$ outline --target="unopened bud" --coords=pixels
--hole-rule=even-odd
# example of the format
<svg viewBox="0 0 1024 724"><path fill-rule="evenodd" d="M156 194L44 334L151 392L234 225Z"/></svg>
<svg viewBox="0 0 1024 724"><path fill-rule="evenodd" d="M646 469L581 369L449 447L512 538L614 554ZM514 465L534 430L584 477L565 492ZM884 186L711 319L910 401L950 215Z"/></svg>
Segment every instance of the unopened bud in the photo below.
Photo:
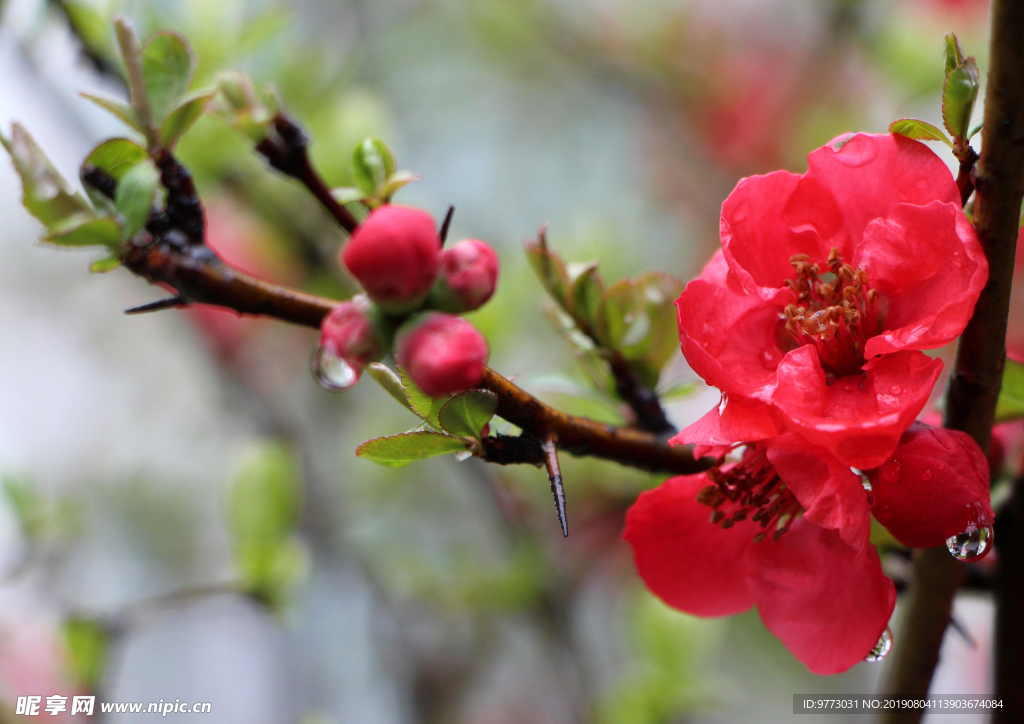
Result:
<svg viewBox="0 0 1024 724"><path fill-rule="evenodd" d="M399 363L406 371L414 383L430 396L438 397L463 390L479 384L488 356L488 345L482 334L465 319L445 313L432 312L418 315L406 322L399 330L396 342L396 356Z"/></svg>
<svg viewBox="0 0 1024 724"><path fill-rule="evenodd" d="M345 266L360 283L370 298L389 314L403 314L415 310L422 304L436 277L440 260L441 243L432 216L421 210L403 206L385 205L373 211L357 229L342 252L342 260Z"/></svg>
<svg viewBox="0 0 1024 724"><path fill-rule="evenodd" d="M496 287L499 270L498 258L493 249L483 241L468 238L441 251L440 269L431 294L431 306L451 313L460 313L478 309L492 297Z"/></svg>
<svg viewBox="0 0 1024 724"><path fill-rule="evenodd" d="M386 339L374 309L366 297L361 295L350 300L339 303L324 319L321 325L321 337L320 346L335 356L344 360L360 371L367 363L381 358L387 351Z"/></svg>

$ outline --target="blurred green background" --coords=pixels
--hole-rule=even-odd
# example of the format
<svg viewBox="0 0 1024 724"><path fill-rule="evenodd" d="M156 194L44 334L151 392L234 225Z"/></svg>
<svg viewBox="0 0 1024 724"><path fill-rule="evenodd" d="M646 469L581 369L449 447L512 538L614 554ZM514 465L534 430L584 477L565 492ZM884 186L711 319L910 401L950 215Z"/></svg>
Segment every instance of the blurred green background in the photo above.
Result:
<svg viewBox="0 0 1024 724"><path fill-rule="evenodd" d="M20 206L17 178L5 161L0 164L0 477L0 721L12 721L18 695L92 692L102 701L210 701L208 721L324 724L404 722L665 724L694 721L790 721L793 694L872 693L883 665L863 664L837 678L812 678L761 625L755 613L706 622L670 610L642 589L619 535L628 504L660 479L592 460L563 459L572 535L561 539L543 471L440 458L393 470L354 457L359 442L414 427L417 421L367 378L344 396L322 391L308 374L316 333L205 308L126 318L120 311L161 294L124 270L89 276L87 256L37 246L39 227ZM198 61L197 88L230 67L275 86L286 108L312 134L314 159L332 186L349 185L352 148L367 135L383 137L420 180L396 199L441 216L454 204L453 238L480 237L498 249L503 275L495 300L471 318L491 341L491 366L561 409L615 422L621 412L595 392L543 312L544 295L521 250L546 222L551 245L571 261L598 259L607 282L657 269L688 280L717 247L719 205L740 177L781 168L804 171L806 153L844 131L883 132L895 118L913 116L939 124L943 34L954 30L985 71L987 7L985 0L435 0L104 2L4 1L0 28L0 122L23 121L69 178L94 144L125 130L76 94L84 90L121 96L109 20L122 11L146 34L170 27L189 37ZM210 244L231 263L261 276L341 298L354 290L335 258L344 236L299 186L269 170L243 137L205 117L179 146L206 203ZM976 645L950 637L933 693L988 694L991 615L989 601L964 595L956 603ZM680 427L702 415L718 398L701 384L668 404ZM661 377L665 384L694 377L678 355Z"/></svg>

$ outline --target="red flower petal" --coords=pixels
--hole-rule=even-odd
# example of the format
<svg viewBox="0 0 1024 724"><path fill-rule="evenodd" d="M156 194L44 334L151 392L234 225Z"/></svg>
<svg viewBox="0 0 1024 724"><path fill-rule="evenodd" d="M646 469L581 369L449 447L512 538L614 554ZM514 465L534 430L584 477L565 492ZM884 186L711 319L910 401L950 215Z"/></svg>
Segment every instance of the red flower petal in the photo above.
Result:
<svg viewBox="0 0 1024 724"><path fill-rule="evenodd" d="M766 455L782 480L805 509L804 518L824 528L838 530L846 543L857 550L862 550L868 545L870 533L870 519L868 497L860 478L851 471L849 466L842 463L824 450L795 435L788 435L767 443Z"/></svg>
<svg viewBox="0 0 1024 724"><path fill-rule="evenodd" d="M775 337L775 330L778 324L778 308L755 297L738 294L725 286L719 286L700 278L690 282L676 303L682 351L692 369L709 384L727 392L753 397L757 394L768 397L774 384L774 369L782 355ZM708 269L716 273L720 269L709 264Z"/></svg>
<svg viewBox="0 0 1024 724"><path fill-rule="evenodd" d="M870 544L861 553L844 543L837 532L819 527L801 518L776 542L766 542L752 546L747 555L751 571L749 580L760 615L765 624L812 673L825 675L843 672L864 659L880 638L887 625L895 604L896 594L892 582L883 574L876 550Z"/></svg>
<svg viewBox="0 0 1024 724"><path fill-rule="evenodd" d="M955 339L962 331L973 312L975 303L987 278L988 265L973 228L956 205L936 201L924 206L901 205L887 218L873 220L865 230L854 264L866 270L871 287L882 293L889 306L882 334L868 340L865 350L866 357L906 349L929 349L939 347Z"/></svg>
<svg viewBox="0 0 1024 724"><path fill-rule="evenodd" d="M903 435L894 455L879 468L869 472L875 501L872 511L877 519L903 544L915 548L927 548L943 544L947 538L972 528L979 528L991 524L994 518L990 503L988 462L979 446L966 433L930 427L917 422Z"/></svg>
<svg viewBox="0 0 1024 724"><path fill-rule="evenodd" d="M817 352L808 345L789 352L777 368L777 385L773 400L792 430L808 440L825 448L845 464L864 470L877 467L891 455L903 433L923 408L942 366L941 360L932 360L919 351L903 351L870 360L860 374L846 376L828 386Z"/></svg>
<svg viewBox="0 0 1024 724"><path fill-rule="evenodd" d="M856 134L837 149L835 144L829 144L808 154L808 176L812 177L831 193L842 210L843 235L855 244L859 243L867 226L876 218L888 218L900 204L925 205L937 200L945 203L958 204L960 199L954 180L947 166L933 151L920 142L896 135ZM834 243L841 251L842 243Z"/></svg>
<svg viewBox="0 0 1024 724"><path fill-rule="evenodd" d="M739 441L750 442L776 437L784 432L777 422L769 405L739 396L723 395L722 403L711 410L696 422L685 428L675 436L669 440L669 444L693 444L697 446L694 453L697 457L706 453L706 448L721 446L730 446Z"/></svg>
<svg viewBox="0 0 1024 724"><path fill-rule="evenodd" d="M751 520L743 521L728 529L709 523L711 509L696 502L697 493L710 481L702 474L671 478L657 488L642 493L627 513L624 537L633 548L637 570L649 589L669 605L691 614L706 617L731 615L748 609L754 604L748 585L743 555L759 528Z"/></svg>

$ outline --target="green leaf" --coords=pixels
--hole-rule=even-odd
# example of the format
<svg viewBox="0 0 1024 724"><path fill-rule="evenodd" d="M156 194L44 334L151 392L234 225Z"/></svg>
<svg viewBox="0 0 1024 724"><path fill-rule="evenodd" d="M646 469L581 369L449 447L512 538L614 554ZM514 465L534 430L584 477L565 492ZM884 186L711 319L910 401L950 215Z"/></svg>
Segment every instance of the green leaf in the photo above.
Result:
<svg viewBox="0 0 1024 724"><path fill-rule="evenodd" d="M548 248L546 238L546 229L542 228L536 242L528 241L525 246L527 257L542 284L552 298L560 307L568 312L571 308L569 300L569 281L565 266L561 258Z"/></svg>
<svg viewBox="0 0 1024 724"><path fill-rule="evenodd" d="M653 388L657 383L660 370L678 347L677 317L674 302L681 294L685 284L673 277L659 273L648 273L634 280L623 280L610 287L603 295L597 330L603 345L620 352L645 384Z"/></svg>
<svg viewBox="0 0 1024 724"><path fill-rule="evenodd" d="M598 270L597 261L582 265L568 264L568 278L573 280L570 295L571 313L579 326L585 326L588 330L592 330L596 324L604 291L603 281Z"/></svg>
<svg viewBox="0 0 1024 724"><path fill-rule="evenodd" d="M159 172L153 163L147 160L136 165L124 174L118 185L115 198L115 205L124 220L123 239L130 239L144 227L151 213L159 180Z"/></svg>
<svg viewBox="0 0 1024 724"><path fill-rule="evenodd" d="M899 119L890 124L889 128L889 132L917 140L932 141L941 141L951 148L953 147L953 143L942 130L929 123L915 119Z"/></svg>
<svg viewBox="0 0 1024 724"><path fill-rule="evenodd" d="M483 427L489 422L496 412L498 404L498 397L490 391L479 389L471 389L456 394L441 407L438 417L442 427L446 432L459 437L480 438Z"/></svg>
<svg viewBox="0 0 1024 724"><path fill-rule="evenodd" d="M115 32L127 73L130 104L138 119L139 126L151 144L156 140L153 136L156 126L151 103L148 94L142 62L143 49L138 36L131 22L123 16L118 16L114 22Z"/></svg>
<svg viewBox="0 0 1024 724"><path fill-rule="evenodd" d="M233 127L248 137L252 142L257 143L265 138L269 132L274 117L279 107L274 91L268 88L258 94L248 76L237 72L218 73L215 79L219 93L206 109L208 113Z"/></svg>
<svg viewBox="0 0 1024 724"><path fill-rule="evenodd" d="M658 394L661 399L665 400L688 397L695 393L699 388L699 383L695 380L687 379L678 380L662 388L659 387Z"/></svg>
<svg viewBox="0 0 1024 724"><path fill-rule="evenodd" d="M366 197L362 190L354 187L340 187L332 189L331 193L335 200L342 204L345 204L360 201Z"/></svg>
<svg viewBox="0 0 1024 724"><path fill-rule="evenodd" d="M376 196L396 170L395 158L393 154L383 140L376 138L365 138L355 149L353 153L353 165L354 177L357 187L364 192L366 196Z"/></svg>
<svg viewBox="0 0 1024 724"><path fill-rule="evenodd" d="M369 440L358 447L356 453L357 457L363 457L388 467L402 467L414 461L427 458L466 450L466 445L460 438L437 432L419 431Z"/></svg>
<svg viewBox="0 0 1024 724"><path fill-rule="evenodd" d="M119 100L89 93L81 92L79 95L106 110L114 115L132 128L144 134L145 130L143 124L135 110L129 105Z"/></svg>
<svg viewBox="0 0 1024 724"><path fill-rule="evenodd" d="M390 201L393 196L403 187L412 182L418 181L420 177L408 171L398 171L391 175L380 191L380 198L384 201Z"/></svg>
<svg viewBox="0 0 1024 724"><path fill-rule="evenodd" d="M944 37L945 61L945 74L948 75L953 70L964 63L964 58L963 53L955 33L949 33Z"/></svg>
<svg viewBox="0 0 1024 724"><path fill-rule="evenodd" d="M195 65L194 58L187 42L181 35L170 31L166 31L157 34L148 39L143 47L141 59L146 91L152 108L155 124L159 127L184 98L192 81Z"/></svg>
<svg viewBox="0 0 1024 724"><path fill-rule="evenodd" d="M0 136L0 140L10 155L22 182L24 207L49 229L95 216L91 206L56 169L30 135L20 124L14 123L10 138Z"/></svg>
<svg viewBox="0 0 1024 724"><path fill-rule="evenodd" d="M119 250L122 239L122 229L115 219L111 217L101 217L86 220L50 233L43 237L44 242L62 246L105 246L114 250Z"/></svg>
<svg viewBox="0 0 1024 724"><path fill-rule="evenodd" d="M365 368L367 373L387 392L395 399L408 409L416 413L411 404L405 387L400 376L388 367L380 362L371 362Z"/></svg>
<svg viewBox="0 0 1024 724"><path fill-rule="evenodd" d="M967 58L962 65L957 66L947 74L943 87L942 102L942 114L945 127L954 138L965 139L968 135L970 121L979 90L979 72L974 58Z"/></svg>
<svg viewBox="0 0 1024 724"><path fill-rule="evenodd" d="M190 95L182 101L170 114L160 130L161 143L165 148L172 149L181 138L201 116L210 100L216 95L217 90L208 90Z"/></svg>
<svg viewBox="0 0 1024 724"><path fill-rule="evenodd" d="M31 479L8 475L4 475L2 479L2 490L21 529L22 535L29 541L33 541L39 538L45 530L47 517L44 500L33 483Z"/></svg>
<svg viewBox="0 0 1024 724"><path fill-rule="evenodd" d="M90 50L100 51L105 55L109 55L113 52L109 32L109 23L91 4L74 0L63 0L60 5L75 33Z"/></svg>
<svg viewBox="0 0 1024 724"><path fill-rule="evenodd" d="M983 124L979 123L971 129L968 135L968 140L974 137L978 132L982 130Z"/></svg>
<svg viewBox="0 0 1024 724"><path fill-rule="evenodd" d="M95 261L90 265L89 270L92 273L105 273L113 270L119 267L121 264L119 257L115 255L111 255L99 259Z"/></svg>
<svg viewBox="0 0 1024 724"><path fill-rule="evenodd" d="M1006 359L1002 381L1002 385L996 408L995 422L1003 422L1024 417L1024 365L1010 359Z"/></svg>
<svg viewBox="0 0 1024 724"><path fill-rule="evenodd" d="M71 672L76 682L88 690L94 690L100 682L105 672L109 647L109 632L99 623L90 619L74 617L65 620L62 627L65 646L69 655Z"/></svg>
<svg viewBox="0 0 1024 724"><path fill-rule="evenodd" d="M146 159L148 155L146 150L133 141L122 138L114 138L103 142L94 148L87 157L83 165L91 165L105 172L119 182L128 171Z"/></svg>
<svg viewBox="0 0 1024 724"><path fill-rule="evenodd" d="M403 368L399 365L398 370L411 410L435 429L442 429L438 420L438 414L447 398L434 399L422 391L411 379Z"/></svg>

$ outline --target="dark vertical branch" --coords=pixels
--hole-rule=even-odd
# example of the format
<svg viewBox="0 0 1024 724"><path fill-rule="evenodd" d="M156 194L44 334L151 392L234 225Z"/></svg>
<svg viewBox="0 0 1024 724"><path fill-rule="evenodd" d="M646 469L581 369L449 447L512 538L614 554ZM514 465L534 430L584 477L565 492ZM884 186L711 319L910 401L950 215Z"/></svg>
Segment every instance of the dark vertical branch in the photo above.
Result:
<svg viewBox="0 0 1024 724"><path fill-rule="evenodd" d="M984 450L988 448L1005 358L1005 340L1010 291L1022 197L1024 193L1024 42L1024 3L1019 0L993 0L992 9L991 57L986 95L981 156L975 169L975 228L989 262L989 278L960 341L947 392L944 426L968 432ZM927 696L957 588L966 574L943 547L918 552L915 558L915 580L910 589L890 680L885 687L885 697L918 700ZM1003 638L1019 631L1021 606L997 597L996 645L997 651L996 697L1004 701L1004 708L997 710L996 721L1021 721L1024 716L1024 687L1019 685L1024 663L1024 651L1019 644ZM1013 539L1000 544L1000 560L1005 558L1001 591L1012 592L1005 578L1024 552L1013 547L1022 543ZM892 711L883 718L888 722L919 722L924 710Z"/></svg>
<svg viewBox="0 0 1024 724"><path fill-rule="evenodd" d="M567 520L565 507L565 496L561 472L557 454L557 435L549 432L541 442L545 465L549 478L552 493L560 525L564 536L568 536Z"/></svg>

